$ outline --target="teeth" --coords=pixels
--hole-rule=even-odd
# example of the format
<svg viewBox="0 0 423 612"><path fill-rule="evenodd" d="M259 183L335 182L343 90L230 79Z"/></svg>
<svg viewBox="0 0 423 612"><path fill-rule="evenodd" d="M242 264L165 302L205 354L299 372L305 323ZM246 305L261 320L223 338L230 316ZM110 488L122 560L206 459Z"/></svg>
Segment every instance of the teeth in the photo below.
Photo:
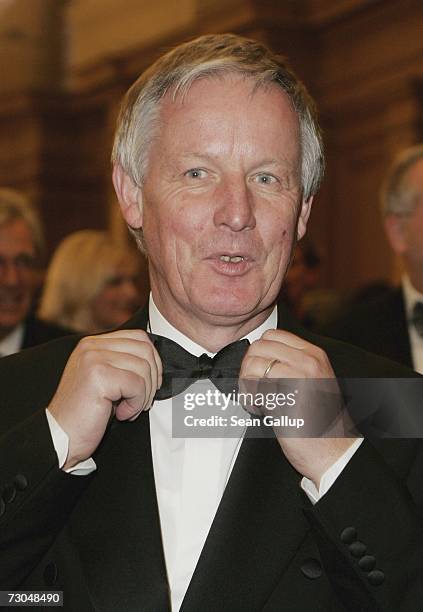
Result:
<svg viewBox="0 0 423 612"><path fill-rule="evenodd" d="M227 262L235 263L239 263L239 262L244 260L244 257L240 256L236 256L232 257L227 255L221 255L220 258L220 260Z"/></svg>

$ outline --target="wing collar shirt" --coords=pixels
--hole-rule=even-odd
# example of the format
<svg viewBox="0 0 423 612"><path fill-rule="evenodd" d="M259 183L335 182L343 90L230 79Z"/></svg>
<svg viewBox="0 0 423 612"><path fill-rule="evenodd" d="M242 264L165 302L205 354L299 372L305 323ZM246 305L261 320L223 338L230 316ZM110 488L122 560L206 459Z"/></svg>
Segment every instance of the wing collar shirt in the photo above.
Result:
<svg viewBox="0 0 423 612"><path fill-rule="evenodd" d="M173 611L179 610L193 574L240 448L243 437L207 438L172 438L172 398L154 402L149 414L153 463L164 551ZM150 295L149 312L149 332L170 338L195 356L205 353L213 355L172 326L161 314ZM302 478L301 486L313 503L317 502L331 486L357 449L362 440L358 440L324 475L318 490L309 479ZM64 464L67 452L63 439L67 437L47 410L47 415L60 466ZM264 323L245 337L251 342L260 338L265 331L277 328L277 308L275 308ZM89 473L96 466L91 458L69 470L78 475ZM195 382L188 391L195 392Z"/></svg>
<svg viewBox="0 0 423 612"><path fill-rule="evenodd" d="M22 344L24 333L24 325L23 323L19 325L3 339L0 343L0 356L4 357L16 353L20 350Z"/></svg>
<svg viewBox="0 0 423 612"><path fill-rule="evenodd" d="M402 284L408 327L413 366L414 370L423 375L423 337L419 335L416 328L411 319L412 319L413 308L417 302L423 302L423 294L416 290L412 284L408 276L405 274L402 280Z"/></svg>

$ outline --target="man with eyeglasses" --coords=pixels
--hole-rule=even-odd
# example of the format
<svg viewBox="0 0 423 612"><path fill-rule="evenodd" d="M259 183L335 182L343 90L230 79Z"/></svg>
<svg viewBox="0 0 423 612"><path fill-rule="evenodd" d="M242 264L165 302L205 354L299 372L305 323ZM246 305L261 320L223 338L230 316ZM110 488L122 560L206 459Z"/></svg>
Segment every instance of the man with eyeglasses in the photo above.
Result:
<svg viewBox="0 0 423 612"><path fill-rule="evenodd" d="M43 232L38 216L24 195L11 189L3 188L0 191L0 357L6 356L17 352L22 349L46 342L69 332L55 325L46 323L35 317L32 312L33 299L38 283L38 269L44 248Z"/></svg>

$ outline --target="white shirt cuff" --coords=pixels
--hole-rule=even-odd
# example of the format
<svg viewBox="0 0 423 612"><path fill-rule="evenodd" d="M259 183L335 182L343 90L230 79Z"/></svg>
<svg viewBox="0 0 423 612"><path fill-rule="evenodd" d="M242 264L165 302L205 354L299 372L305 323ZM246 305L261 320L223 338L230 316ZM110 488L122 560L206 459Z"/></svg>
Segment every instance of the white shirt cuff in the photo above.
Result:
<svg viewBox="0 0 423 612"><path fill-rule="evenodd" d="M357 438L347 450L323 475L321 479L319 489L315 485L311 480L305 477L302 478L300 485L310 500L313 504L317 503L328 491L342 472L363 441L363 438Z"/></svg>
<svg viewBox="0 0 423 612"><path fill-rule="evenodd" d="M62 468L66 461L69 448L69 438L65 431L60 426L52 414L46 408L46 415L54 447L58 458L59 468ZM64 470L66 473L79 476L87 475L93 472L97 466L92 458L83 461L68 469Z"/></svg>

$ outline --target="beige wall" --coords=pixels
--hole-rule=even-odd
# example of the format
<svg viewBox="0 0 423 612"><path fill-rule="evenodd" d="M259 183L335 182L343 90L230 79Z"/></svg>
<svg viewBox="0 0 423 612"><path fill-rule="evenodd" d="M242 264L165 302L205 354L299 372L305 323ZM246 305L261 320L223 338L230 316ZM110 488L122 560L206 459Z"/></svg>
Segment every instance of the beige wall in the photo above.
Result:
<svg viewBox="0 0 423 612"><path fill-rule="evenodd" d="M196 8L195 0L74 0L69 3L67 10L68 54L68 66L71 71L102 60L103 58L127 52L142 45L152 44L171 34L183 31L194 20Z"/></svg>
<svg viewBox="0 0 423 612"><path fill-rule="evenodd" d="M1 0L0 5L0 62L1 68L0 95L25 90L50 90L61 86L64 75L64 54L65 40L64 31L65 27L62 18L63 0Z"/></svg>
<svg viewBox="0 0 423 612"><path fill-rule="evenodd" d="M379 212L379 187L385 171L393 156L402 148L423 139L422 111L423 101L417 83L423 83L423 3L411 0L396 2L373 3L344 20L322 30L320 34L320 72L315 92L326 129L326 141L328 153L328 172L327 181L331 191L324 204L330 211L325 242L328 253L336 253L336 257L331 257L328 270L330 282L342 289L351 289L377 278L396 280L398 276L398 264L388 246L382 228Z"/></svg>
<svg viewBox="0 0 423 612"><path fill-rule="evenodd" d="M115 117L121 96L131 82L163 49L200 33L230 30L258 37L289 57L293 66L305 80L318 103L325 134L328 162L327 177L312 214L309 233L325 255L325 283L347 291L375 278L396 279L398 268L384 238L379 219L377 197L381 177L394 152L423 138L423 3L419 0L209 0L21 0L0 1L0 56L5 66L0 83L0 182L23 188L36 196L48 224L52 246L66 233L83 226L96 227L110 226L117 235L124 236L111 186L108 160Z"/></svg>

